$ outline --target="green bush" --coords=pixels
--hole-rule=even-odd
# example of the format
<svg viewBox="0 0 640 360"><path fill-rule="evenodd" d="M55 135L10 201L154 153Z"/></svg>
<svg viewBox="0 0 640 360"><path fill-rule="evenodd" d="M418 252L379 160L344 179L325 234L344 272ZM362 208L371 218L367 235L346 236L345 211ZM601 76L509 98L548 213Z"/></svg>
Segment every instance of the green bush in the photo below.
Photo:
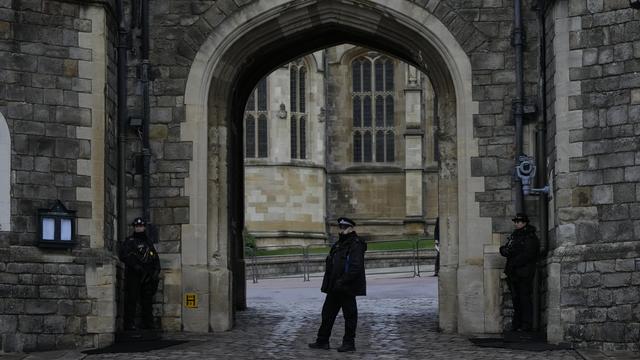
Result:
<svg viewBox="0 0 640 360"><path fill-rule="evenodd" d="M256 250L256 241L254 236L250 234L246 227L242 231L245 250L245 255L249 255L253 254Z"/></svg>

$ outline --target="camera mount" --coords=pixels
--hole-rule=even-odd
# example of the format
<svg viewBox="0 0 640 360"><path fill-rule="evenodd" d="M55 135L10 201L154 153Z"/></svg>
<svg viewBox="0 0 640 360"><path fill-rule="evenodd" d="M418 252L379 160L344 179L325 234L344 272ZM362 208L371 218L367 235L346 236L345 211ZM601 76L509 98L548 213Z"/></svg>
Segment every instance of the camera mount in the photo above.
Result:
<svg viewBox="0 0 640 360"><path fill-rule="evenodd" d="M525 155L521 155L518 159L518 163L515 168L517 177L519 178L522 185L522 190L524 195L532 195L549 194L550 190L549 186L547 185L542 188L531 188L532 180L535 176L536 172L536 167L534 158Z"/></svg>

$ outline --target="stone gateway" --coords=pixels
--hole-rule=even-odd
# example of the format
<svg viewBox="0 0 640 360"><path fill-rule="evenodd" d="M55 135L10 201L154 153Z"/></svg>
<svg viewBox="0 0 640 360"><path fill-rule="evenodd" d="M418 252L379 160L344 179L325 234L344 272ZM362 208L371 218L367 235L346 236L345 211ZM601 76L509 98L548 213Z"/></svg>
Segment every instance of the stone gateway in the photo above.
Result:
<svg viewBox="0 0 640 360"><path fill-rule="evenodd" d="M440 219L439 326L443 331L469 334L503 332L511 323L511 302L502 273L505 264L497 249L506 242L514 213L526 210L541 239L536 279L534 324L552 343L569 342L577 346L637 350L640 339L640 49L640 13L628 0L127 0L0 0L0 352L107 346L122 328L122 263L117 259L119 241L130 232L126 225L139 215L149 222L163 268L152 314L165 331L218 332L234 327L234 313L246 308L243 233L245 226L259 228L266 242L291 237L323 242L340 211L362 208L355 219L363 233L429 234ZM43 230L37 210L50 208L59 200L74 213L73 232ZM267 97L266 111L259 100L260 81L274 71L284 72L267 89L284 88L290 99ZM270 198L261 177L281 177L286 171L290 198ZM44 234L74 234L74 246L58 248L38 246ZM301 208L290 228L282 225L296 203L318 204L318 209ZM522 173L529 156L537 171ZM389 204L395 209L386 214L379 208ZM383 200L367 199L377 192Z"/></svg>

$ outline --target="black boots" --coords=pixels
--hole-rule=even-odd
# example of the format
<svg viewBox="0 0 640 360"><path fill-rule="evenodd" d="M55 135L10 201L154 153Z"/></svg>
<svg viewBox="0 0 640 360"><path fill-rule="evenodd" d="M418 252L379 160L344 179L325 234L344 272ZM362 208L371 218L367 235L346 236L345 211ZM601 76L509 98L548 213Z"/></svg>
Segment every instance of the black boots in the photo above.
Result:
<svg viewBox="0 0 640 360"><path fill-rule="evenodd" d="M352 342L343 342L341 346L336 350L339 352L352 352L356 351L355 344Z"/></svg>
<svg viewBox="0 0 640 360"><path fill-rule="evenodd" d="M328 342L321 342L315 341L317 342L310 343L308 344L309 348L316 349L330 350L329 349L330 347Z"/></svg>
<svg viewBox="0 0 640 360"><path fill-rule="evenodd" d="M348 342L343 341L342 345L338 348L337 349L338 352L352 352L356 351L355 345L354 342ZM310 343L308 344L309 348L316 349L330 350L330 346L328 342L316 341L317 342Z"/></svg>

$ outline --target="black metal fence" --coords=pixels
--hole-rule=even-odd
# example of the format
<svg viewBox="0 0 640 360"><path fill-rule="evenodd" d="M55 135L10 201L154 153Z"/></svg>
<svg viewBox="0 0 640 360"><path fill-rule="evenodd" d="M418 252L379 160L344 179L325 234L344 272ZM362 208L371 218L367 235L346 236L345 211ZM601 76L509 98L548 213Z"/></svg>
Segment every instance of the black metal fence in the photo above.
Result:
<svg viewBox="0 0 640 360"><path fill-rule="evenodd" d="M251 248L247 247L245 254L253 283L257 283L259 279L282 278L300 278L304 281L309 281L313 277L322 277L324 269L324 260L329 252L331 244L316 244L314 245L264 246ZM398 247L384 250L368 250L365 255L365 262L368 268L383 268L387 270L374 274L407 274L413 277L420 276L424 271L424 263L421 270L421 264L430 260L434 260L437 255L436 250L427 248L423 244L431 239L425 239L368 241L367 244L400 243L412 242L411 248ZM277 250L285 249L287 253L280 255L256 255L262 250ZM375 264L381 264L381 266L370 266Z"/></svg>

